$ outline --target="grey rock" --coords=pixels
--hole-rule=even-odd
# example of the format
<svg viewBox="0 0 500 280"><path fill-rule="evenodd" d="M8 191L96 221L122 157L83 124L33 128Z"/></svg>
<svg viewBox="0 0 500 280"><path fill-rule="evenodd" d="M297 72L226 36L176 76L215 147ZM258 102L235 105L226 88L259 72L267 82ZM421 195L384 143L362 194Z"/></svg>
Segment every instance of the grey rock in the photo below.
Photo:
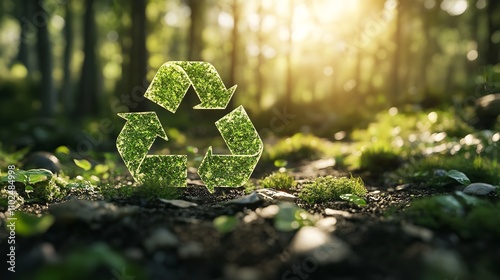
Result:
<svg viewBox="0 0 500 280"><path fill-rule="evenodd" d="M180 200L170 200L159 198L160 201L167 204L180 208L198 207L196 206L199 206L195 203L189 202L190 201Z"/></svg>
<svg viewBox="0 0 500 280"><path fill-rule="evenodd" d="M180 247L178 250L178 254L181 259L195 258L201 256L204 250L201 244L197 242L188 242Z"/></svg>
<svg viewBox="0 0 500 280"><path fill-rule="evenodd" d="M262 198L266 200L270 200L285 201L293 202L297 200L297 197L288 193L271 189L263 188L264 189L260 189L256 190L257 194Z"/></svg>
<svg viewBox="0 0 500 280"><path fill-rule="evenodd" d="M305 226L297 232L290 244L290 252L295 255L306 256L314 259L319 264L328 264L341 262L346 260L351 257L352 253L348 244L342 240L327 233L320 229L315 227Z"/></svg>
<svg viewBox="0 0 500 280"><path fill-rule="evenodd" d="M179 241L177 237L167 229L165 228L158 228L148 237L144 240L143 244L147 251L152 252L159 248L176 247L179 243Z"/></svg>
<svg viewBox="0 0 500 280"><path fill-rule="evenodd" d="M119 207L111 203L103 201L75 200L71 200L62 203L49 206L49 213L53 215L56 219L56 221L63 222L67 222L82 221L87 223L100 222L109 222L128 215L138 212L140 208L136 206L131 206Z"/></svg>
<svg viewBox="0 0 500 280"><path fill-rule="evenodd" d="M433 175L436 177L443 177L447 175L447 171L443 169L435 169Z"/></svg>
<svg viewBox="0 0 500 280"><path fill-rule="evenodd" d="M275 217L278 213L280 209L278 205L269 205L269 206L262 208L260 208L256 209L256 213L261 217L267 219L271 219Z"/></svg>
<svg viewBox="0 0 500 280"><path fill-rule="evenodd" d="M326 208L325 211L325 215L334 216L341 216L345 218L349 218L353 215L352 214L346 211L337 210L328 208Z"/></svg>
<svg viewBox="0 0 500 280"><path fill-rule="evenodd" d="M263 201L263 200L255 191L247 195L231 200L227 201L226 204L241 205L250 205L258 203Z"/></svg>
<svg viewBox="0 0 500 280"><path fill-rule="evenodd" d="M430 242L433 239L434 235L432 231L426 228L418 226L408 223L403 223L401 226L403 231L408 235L414 237L418 238L426 242Z"/></svg>
<svg viewBox="0 0 500 280"><path fill-rule="evenodd" d="M47 169L54 173L58 173L61 169L61 165L59 160L56 156L51 153L47 152L35 152L28 155L22 162L23 167L25 170L32 169Z"/></svg>
<svg viewBox="0 0 500 280"><path fill-rule="evenodd" d="M335 231L336 227L337 219L334 217L327 217L319 220L315 223L315 227L316 227L326 232L331 232Z"/></svg>
<svg viewBox="0 0 500 280"><path fill-rule="evenodd" d="M233 264L229 264L225 267L224 271L225 279L244 280L259 280L264 278L261 271L260 272L257 268L251 267L239 267Z"/></svg>
<svg viewBox="0 0 500 280"><path fill-rule="evenodd" d="M469 185L462 191L467 194L480 195L487 195L495 191L496 189L496 187L492 185L484 183L473 183Z"/></svg>

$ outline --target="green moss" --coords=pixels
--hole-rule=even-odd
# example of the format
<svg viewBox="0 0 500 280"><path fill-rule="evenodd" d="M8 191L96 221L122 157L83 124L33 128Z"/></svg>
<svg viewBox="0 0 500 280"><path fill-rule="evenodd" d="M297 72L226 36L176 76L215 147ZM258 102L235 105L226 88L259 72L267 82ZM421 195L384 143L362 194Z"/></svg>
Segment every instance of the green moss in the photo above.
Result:
<svg viewBox="0 0 500 280"><path fill-rule="evenodd" d="M172 199L178 198L182 195L184 188L178 187L172 187L164 186L156 184L145 184L140 186L132 185L115 186L109 185L101 187L101 193L105 199L130 198L145 199L153 199L157 198Z"/></svg>
<svg viewBox="0 0 500 280"><path fill-rule="evenodd" d="M436 230L449 231L456 233L463 238L487 237L500 239L500 229L497 218L495 219L500 211L500 203L496 202L491 202L487 200L464 194L456 191L455 195L440 195L416 200L412 202L410 207L405 210L404 217L416 224Z"/></svg>
<svg viewBox="0 0 500 280"><path fill-rule="evenodd" d="M321 158L325 154L327 147L327 141L310 134L297 133L291 137L281 140L275 144L265 149L264 159L273 162L278 159L291 161L312 160Z"/></svg>
<svg viewBox="0 0 500 280"><path fill-rule="evenodd" d="M296 187L297 184L293 176L287 173L275 172L266 177L260 181L260 185L264 188L271 188L275 189L288 190Z"/></svg>
<svg viewBox="0 0 500 280"><path fill-rule="evenodd" d="M360 160L359 167L364 170L374 172L380 172L393 170L397 168L401 165L402 161L401 156L400 158L399 153L387 146L379 146L371 146L363 151L360 157L359 162Z"/></svg>
<svg viewBox="0 0 500 280"><path fill-rule="evenodd" d="M339 178L331 176L317 178L313 183L304 185L304 186L299 194L299 198L311 204L340 199L340 196L344 194L354 194L358 196L364 196L367 191L361 178L355 178L351 176L350 178L344 177Z"/></svg>
<svg viewBox="0 0 500 280"><path fill-rule="evenodd" d="M439 187L448 185L446 182L453 183L450 179L443 183L443 178L435 175L435 170L441 169L446 170L456 170L462 172L469 178L471 182L482 182L496 185L500 183L500 165L498 161L480 157L477 156L468 158L464 156L448 156L440 155L421 159L402 167L395 172L394 178L398 180L400 179L406 182L410 182L419 183L426 187Z"/></svg>

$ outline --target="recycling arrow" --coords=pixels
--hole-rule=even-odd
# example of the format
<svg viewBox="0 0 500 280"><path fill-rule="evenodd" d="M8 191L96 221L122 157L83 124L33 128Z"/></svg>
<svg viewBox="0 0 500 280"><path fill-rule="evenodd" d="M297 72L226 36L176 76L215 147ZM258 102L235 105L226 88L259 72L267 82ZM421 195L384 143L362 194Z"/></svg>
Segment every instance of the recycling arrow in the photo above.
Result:
<svg viewBox="0 0 500 280"><path fill-rule="evenodd" d="M240 106L215 123L230 151L232 155L213 155L212 147L209 148L199 167L198 172L199 176L206 185L209 191L213 192L215 186L241 186L248 180L262 154L263 148L263 143L261 139L243 107Z"/></svg>
<svg viewBox="0 0 500 280"><path fill-rule="evenodd" d="M187 155L148 155L149 150L157 137L169 140L155 112L141 112L139 113L123 113L117 114L127 121L117 139L117 148L132 176L139 183L153 183L171 187L181 187L187 185ZM249 178L262 154L264 144L243 107L240 106L219 120L215 124L230 151L229 155L214 155L210 146L198 169L198 173L210 192L214 192L215 185L231 187L243 185ZM176 61L166 63L161 66L145 93L145 97L173 113L177 110L189 87L193 87L201 102L195 109L225 109L236 89L236 85L227 90L214 66L206 62L196 62Z"/></svg>
<svg viewBox="0 0 500 280"><path fill-rule="evenodd" d="M194 61L174 61L172 62L167 62L161 66L150 85L146 91L144 96L154 102L171 112L175 113L186 93L191 84L202 103L194 107L196 109L225 109L236 89L236 85L227 90L214 66L208 62Z"/></svg>
<svg viewBox="0 0 500 280"><path fill-rule="evenodd" d="M158 137L168 140L167 136L155 112L141 112L139 113L119 113L118 115L127 121L117 139L117 148L124 162L134 179L138 182L144 184L150 183L161 184L166 186L177 187L186 186L187 172L187 155L148 155L148 152L156 139Z"/></svg>

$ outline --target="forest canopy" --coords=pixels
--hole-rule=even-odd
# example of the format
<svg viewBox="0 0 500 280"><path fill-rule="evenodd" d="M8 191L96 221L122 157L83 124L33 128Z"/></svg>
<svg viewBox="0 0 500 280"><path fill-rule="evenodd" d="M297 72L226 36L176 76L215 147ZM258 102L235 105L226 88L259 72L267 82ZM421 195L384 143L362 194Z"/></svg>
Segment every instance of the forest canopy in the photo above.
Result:
<svg viewBox="0 0 500 280"><path fill-rule="evenodd" d="M299 130L310 129L331 135L338 131L364 125L378 112L393 107L425 108L458 104L464 105L468 97L476 98L495 91L500 82L500 5L497 1L477 0L351 0L291 0L287 1L199 0L38 0L3 0L0 5L0 100L7 123L17 123L41 116L68 122L111 117L116 120L116 112L141 111L157 108L142 96L159 67L167 61L188 60L208 61L216 67L227 87L237 84L238 88L230 104L231 109L244 104L259 130L269 128L269 117L286 114L294 117L293 122L284 129L273 133L292 133ZM199 103L192 91L175 117L180 129L187 129L197 115L190 108Z"/></svg>

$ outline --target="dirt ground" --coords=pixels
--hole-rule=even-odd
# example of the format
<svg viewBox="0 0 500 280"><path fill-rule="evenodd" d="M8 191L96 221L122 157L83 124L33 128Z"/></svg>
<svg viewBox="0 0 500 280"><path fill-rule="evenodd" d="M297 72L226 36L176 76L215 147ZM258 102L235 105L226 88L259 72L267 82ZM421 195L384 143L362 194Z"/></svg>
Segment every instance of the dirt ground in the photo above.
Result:
<svg viewBox="0 0 500 280"><path fill-rule="evenodd" d="M500 268L494 264L500 263L500 244L485 240L462 240L451 232L436 232L407 223L399 214L413 199L433 194L435 190L424 190L411 186L396 188L384 186L369 178L363 178L369 191L365 199L369 205L362 207L342 200L310 205L298 200L294 203L325 223L316 223L315 228L309 227L287 232L277 230L272 216L261 214L266 207L284 202L261 200L243 205L224 203L246 195L243 189L218 188L213 195L200 185L189 185L180 199L196 203L194 207L182 208L157 200L123 199L104 202L94 209L85 210L79 205L58 209L55 203L48 205L24 205L22 211L38 214L53 213L56 218L54 224L43 234L30 237L16 237L16 273L0 271L1 279L102 279L106 280L141 279L226 279L230 280L303 279L441 279L491 279L500 274ZM222 215L237 216L237 226L230 232L222 233L214 227L213 220ZM295 173L295 178L313 177L319 173L339 175L336 170L321 170L315 174ZM0 245L3 259L8 248L3 240ZM8 233L3 226L0 235L5 241ZM315 246L303 249L300 244L311 243ZM71 197L65 203L77 201L78 197ZM121 270L111 268L122 265ZM91 201L99 198L86 197Z"/></svg>

